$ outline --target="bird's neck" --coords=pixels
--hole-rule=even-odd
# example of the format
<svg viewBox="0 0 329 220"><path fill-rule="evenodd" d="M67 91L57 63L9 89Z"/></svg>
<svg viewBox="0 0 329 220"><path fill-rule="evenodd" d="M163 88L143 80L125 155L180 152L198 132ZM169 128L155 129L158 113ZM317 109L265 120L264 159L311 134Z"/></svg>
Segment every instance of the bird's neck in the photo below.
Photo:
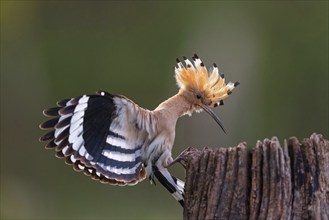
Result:
<svg viewBox="0 0 329 220"><path fill-rule="evenodd" d="M157 111L162 113L171 115L171 117L175 117L178 118L182 116L183 115L192 113L193 108L192 107L192 106L181 93L178 93L160 104L154 111Z"/></svg>

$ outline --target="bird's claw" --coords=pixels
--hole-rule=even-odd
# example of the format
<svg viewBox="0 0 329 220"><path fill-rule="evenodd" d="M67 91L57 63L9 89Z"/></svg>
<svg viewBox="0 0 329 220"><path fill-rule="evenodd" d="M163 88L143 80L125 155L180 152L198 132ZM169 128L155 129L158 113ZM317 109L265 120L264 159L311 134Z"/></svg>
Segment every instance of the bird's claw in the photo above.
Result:
<svg viewBox="0 0 329 220"><path fill-rule="evenodd" d="M149 179L150 183L155 185L156 187L156 183L154 178L154 174L153 173L149 175Z"/></svg>
<svg viewBox="0 0 329 220"><path fill-rule="evenodd" d="M185 170L187 166L187 159L188 159L186 155L186 151L181 152L183 153L179 153L181 154L177 156L174 160L167 164L166 168L168 168L177 163L180 163L184 168Z"/></svg>

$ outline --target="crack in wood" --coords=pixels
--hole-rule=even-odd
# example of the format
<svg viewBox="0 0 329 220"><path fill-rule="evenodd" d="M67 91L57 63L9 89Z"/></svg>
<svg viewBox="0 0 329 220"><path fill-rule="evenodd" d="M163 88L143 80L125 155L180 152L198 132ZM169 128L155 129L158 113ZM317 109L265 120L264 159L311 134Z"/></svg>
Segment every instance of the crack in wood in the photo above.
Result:
<svg viewBox="0 0 329 220"><path fill-rule="evenodd" d="M191 147L181 154L186 164L186 175L185 196L184 219L329 219L329 141L325 139L319 134L312 134L310 138L304 139L300 142L294 136L284 141L284 147L280 146L279 140L275 137L270 140L266 138L263 142L257 141L255 149L248 149L246 143L241 143L236 147L198 150Z"/></svg>

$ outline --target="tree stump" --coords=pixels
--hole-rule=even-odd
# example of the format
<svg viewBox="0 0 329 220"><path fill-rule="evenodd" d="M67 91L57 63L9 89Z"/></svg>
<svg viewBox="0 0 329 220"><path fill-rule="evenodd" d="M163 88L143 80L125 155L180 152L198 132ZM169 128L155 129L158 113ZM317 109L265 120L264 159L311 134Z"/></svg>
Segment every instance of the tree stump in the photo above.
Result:
<svg viewBox="0 0 329 220"><path fill-rule="evenodd" d="M294 136L285 141L283 149L276 137L257 142L255 149L248 149L245 143L240 143L237 147L212 149L207 148L199 150L190 147L179 156L186 162L186 174L184 219L329 219L329 141L318 134L312 134L310 138L305 139L300 143Z"/></svg>

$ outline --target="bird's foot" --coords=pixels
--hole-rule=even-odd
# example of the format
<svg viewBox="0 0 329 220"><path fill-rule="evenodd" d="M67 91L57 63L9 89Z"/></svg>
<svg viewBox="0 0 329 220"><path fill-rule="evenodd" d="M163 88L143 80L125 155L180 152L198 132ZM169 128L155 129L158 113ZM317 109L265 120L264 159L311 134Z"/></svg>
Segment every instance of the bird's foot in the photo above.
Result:
<svg viewBox="0 0 329 220"><path fill-rule="evenodd" d="M184 168L185 169L186 169L188 160L189 160L191 152L193 152L195 149L191 147L190 147L186 149L182 152L173 160L164 167L167 168L168 168L173 165L177 163L180 163Z"/></svg>

